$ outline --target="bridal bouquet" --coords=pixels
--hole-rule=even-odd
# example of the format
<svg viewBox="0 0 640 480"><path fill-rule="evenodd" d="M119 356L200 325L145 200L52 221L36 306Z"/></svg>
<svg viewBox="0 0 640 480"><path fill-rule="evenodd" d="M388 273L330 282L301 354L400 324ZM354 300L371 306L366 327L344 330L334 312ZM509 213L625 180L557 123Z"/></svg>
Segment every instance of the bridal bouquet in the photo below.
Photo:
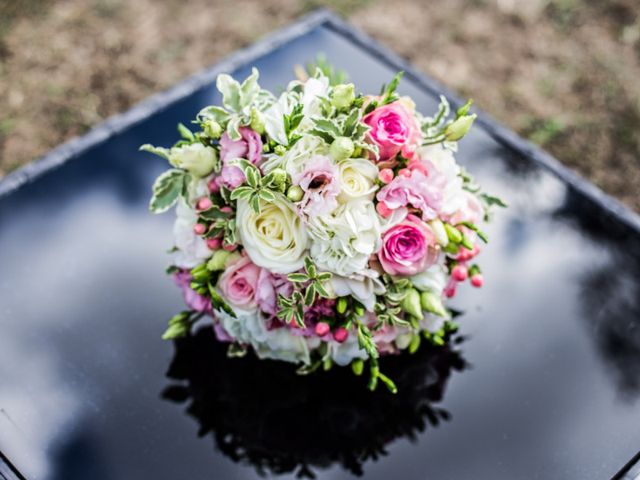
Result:
<svg viewBox="0 0 640 480"><path fill-rule="evenodd" d="M301 364L300 373L350 364L357 376L367 367L372 390L380 381L395 392L394 382L379 370L379 356L417 349L422 341L442 346L456 326L442 301L466 281L478 288L485 282L475 259L487 238L481 229L492 205L502 205L502 201L483 192L455 161L456 142L467 133L476 115L469 114L470 102L453 112L444 98L434 116L421 116L412 100L396 93L401 72L377 95L363 95L325 64L317 65L290 83L279 97L259 86L257 69L240 84L228 75L219 75L216 86L222 95L222 106L207 106L196 115L197 133L179 124L182 139L169 149L145 145L140 148L166 158L172 166L155 181L150 209L158 214L176 205L171 273L184 294L188 309L172 318L163 338L183 337L203 314L211 317L218 340L229 343L230 355L242 355L250 348L261 358L272 358Z"/></svg>

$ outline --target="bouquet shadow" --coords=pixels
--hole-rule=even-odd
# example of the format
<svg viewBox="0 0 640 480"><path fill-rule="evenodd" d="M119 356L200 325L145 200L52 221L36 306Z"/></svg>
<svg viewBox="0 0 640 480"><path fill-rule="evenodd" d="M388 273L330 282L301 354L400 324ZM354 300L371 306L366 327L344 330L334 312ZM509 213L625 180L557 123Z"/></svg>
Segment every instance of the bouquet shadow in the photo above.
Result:
<svg viewBox="0 0 640 480"><path fill-rule="evenodd" d="M347 368L337 368L307 376L296 375L292 365L276 361L259 360L251 354L243 358L227 358L226 345L216 342L212 328L200 328L194 334L175 341L175 353L167 374L171 382L162 393L164 399L187 405L186 413L199 422L199 436L212 435L219 450L234 461L251 465L261 474L295 473L299 477L315 478L313 469L323 469L338 463L355 475L362 475L364 463L386 454L385 446L398 438L414 439L429 426L434 427L451 418L449 412L437 405L443 398L448 380L453 371L462 371L468 366L456 346L462 339L453 340L443 347L423 347L413 355L406 354L382 358L383 369L396 380L399 391L395 396L383 388L371 393L366 387L366 379L357 377Z"/></svg>

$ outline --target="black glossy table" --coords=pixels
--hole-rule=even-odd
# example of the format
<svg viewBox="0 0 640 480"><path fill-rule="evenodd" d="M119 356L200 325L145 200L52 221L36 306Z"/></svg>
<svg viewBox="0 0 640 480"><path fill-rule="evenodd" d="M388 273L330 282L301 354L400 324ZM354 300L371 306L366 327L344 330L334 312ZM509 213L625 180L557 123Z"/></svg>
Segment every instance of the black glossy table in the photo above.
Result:
<svg viewBox="0 0 640 480"><path fill-rule="evenodd" d="M226 358L205 326L192 338L174 344L159 340L167 319L183 307L180 293L163 273L171 240L172 215L152 216L147 211L150 184L166 165L136 148L144 142L168 146L175 138L175 123L188 122L201 107L219 100L214 87L215 76L224 70L245 77L253 64L261 69L261 84L274 89L287 83L295 64L304 64L322 51L364 91L375 91L399 69L407 71L400 92L413 96L422 112L432 112L442 89L361 33L355 33L329 14L321 11L140 105L0 182L0 478L75 480L148 479L247 479L279 471L286 478L313 474L322 479L351 478L355 471L370 479L583 479L634 478L639 473L632 460L640 449L640 224L637 216L563 168L556 161L481 114L478 127L462 143L459 158L485 187L510 202L507 212L499 212L489 230L492 241L481 260L487 281L484 290L463 289L453 304L465 313L460 319L463 337L448 349L423 351L416 357L386 359L402 385L398 397L380 391L372 396L340 371L309 378L294 378L288 365Z"/></svg>

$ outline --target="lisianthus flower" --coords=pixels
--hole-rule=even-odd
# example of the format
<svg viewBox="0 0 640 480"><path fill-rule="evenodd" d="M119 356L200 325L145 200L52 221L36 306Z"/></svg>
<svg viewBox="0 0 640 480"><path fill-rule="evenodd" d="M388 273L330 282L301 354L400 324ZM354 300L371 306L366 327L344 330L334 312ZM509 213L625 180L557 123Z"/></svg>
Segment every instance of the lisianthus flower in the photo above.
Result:
<svg viewBox="0 0 640 480"><path fill-rule="evenodd" d="M176 284L182 291L185 303L189 309L199 312L209 312L211 309L211 301L206 297L199 294L190 287L192 276L188 270L180 270L174 274L174 280Z"/></svg>
<svg viewBox="0 0 640 480"><path fill-rule="evenodd" d="M423 220L430 220L435 218L442 205L443 195L443 189L446 184L446 178L436 171L430 172L428 176L418 169L410 170L408 177L400 174L378 192L376 197L380 202L384 202L386 207L393 210L410 205L421 211Z"/></svg>
<svg viewBox="0 0 640 480"><path fill-rule="evenodd" d="M438 257L435 236L427 224L414 215L408 215L405 220L387 230L382 237L382 247L378 254L378 258L384 271L392 275L411 276L423 271L434 263Z"/></svg>
<svg viewBox="0 0 640 480"><path fill-rule="evenodd" d="M246 311L252 311L257 308L256 293L258 286L258 279L261 269L250 261L249 257L243 256L236 261L227 266L224 272L220 277L218 285L224 298L233 306Z"/></svg>
<svg viewBox="0 0 640 480"><path fill-rule="evenodd" d="M244 182L244 175L240 168L230 163L233 159L244 158L256 165L260 164L262 149L262 140L258 133L247 127L240 127L239 131L242 139L237 140L232 140L229 135L225 132L220 139L220 155L223 165L218 181L222 185L230 189L234 189Z"/></svg>
<svg viewBox="0 0 640 480"><path fill-rule="evenodd" d="M336 208L337 204L337 196L341 193L340 184L338 178L338 170L329 157L321 155L315 155L309 158L305 166L304 170L293 178L293 183L299 185L305 193L298 206L300 213L307 217L313 217L330 212Z"/></svg>
<svg viewBox="0 0 640 480"><path fill-rule="evenodd" d="M379 147L379 161L385 161L394 157L402 151L404 157L411 157L420 140L420 129L415 118L406 106L400 100L392 103L378 107L364 117L362 121L371 128L368 134L369 141Z"/></svg>

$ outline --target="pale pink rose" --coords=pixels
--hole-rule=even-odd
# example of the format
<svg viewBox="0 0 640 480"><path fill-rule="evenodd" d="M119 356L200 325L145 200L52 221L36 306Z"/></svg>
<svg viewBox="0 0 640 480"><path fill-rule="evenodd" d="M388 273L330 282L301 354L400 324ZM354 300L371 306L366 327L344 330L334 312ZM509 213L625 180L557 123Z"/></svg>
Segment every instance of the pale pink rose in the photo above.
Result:
<svg viewBox="0 0 640 480"><path fill-rule="evenodd" d="M279 293L289 298L293 291L293 284L288 280L286 275L274 274L265 269L261 269L258 278L256 297L256 301L259 309L264 312L271 315L276 315L277 311L277 300Z"/></svg>
<svg viewBox="0 0 640 480"><path fill-rule="evenodd" d="M192 276L188 270L180 270L174 274L174 279L177 286L181 288L183 295L185 304L187 305L189 309L199 312L211 312L211 303L206 297L199 294L190 287Z"/></svg>
<svg viewBox="0 0 640 480"><path fill-rule="evenodd" d="M382 247L378 254L378 258L384 271L392 275L410 276L421 272L436 262L438 254L436 247L435 236L429 227L417 217L413 215L408 215L405 220L386 231L382 237Z"/></svg>
<svg viewBox="0 0 640 480"><path fill-rule="evenodd" d="M362 121L371 128L368 134L368 140L379 147L379 161L385 161L395 157L401 150L405 157L411 157L418 145L421 136L420 129L415 118L401 102L397 101L386 105L380 106L365 116Z"/></svg>
<svg viewBox="0 0 640 480"><path fill-rule="evenodd" d="M229 304L243 310L254 310L257 306L256 297L256 293L258 286L258 279L261 269L250 261L248 257L243 256L233 263L227 266L224 272L221 276L218 284L222 294Z"/></svg>
<svg viewBox="0 0 640 480"><path fill-rule="evenodd" d="M220 159L225 162L238 158L244 158L255 164L259 164L261 159L262 149L262 140L258 133L247 127L240 127L239 132L242 138L238 140L232 140L225 131L220 140Z"/></svg>
<svg viewBox="0 0 640 480"><path fill-rule="evenodd" d="M314 155L306 162L304 171L294 176L293 183L300 186L305 193L298 205L298 209L301 214L305 216L314 216L333 211L337 206L337 197L341 191L338 179L338 170L329 157L318 155Z"/></svg>
<svg viewBox="0 0 640 480"><path fill-rule="evenodd" d="M229 163L236 158L244 158L256 165L260 163L262 150L262 141L260 135L248 127L240 127L239 131L241 135L241 139L233 141L225 131L220 140L220 158L223 163L223 167L219 176L216 180L217 184L233 190L240 185L246 180L241 169Z"/></svg>
<svg viewBox="0 0 640 480"><path fill-rule="evenodd" d="M427 175L417 168L410 171L408 176L404 175L398 175L388 184L379 191L376 196L379 202L383 202L391 210L393 210L410 205L421 211L423 220L430 220L436 218L438 212L442 205L444 187L446 186L446 178L434 170Z"/></svg>

